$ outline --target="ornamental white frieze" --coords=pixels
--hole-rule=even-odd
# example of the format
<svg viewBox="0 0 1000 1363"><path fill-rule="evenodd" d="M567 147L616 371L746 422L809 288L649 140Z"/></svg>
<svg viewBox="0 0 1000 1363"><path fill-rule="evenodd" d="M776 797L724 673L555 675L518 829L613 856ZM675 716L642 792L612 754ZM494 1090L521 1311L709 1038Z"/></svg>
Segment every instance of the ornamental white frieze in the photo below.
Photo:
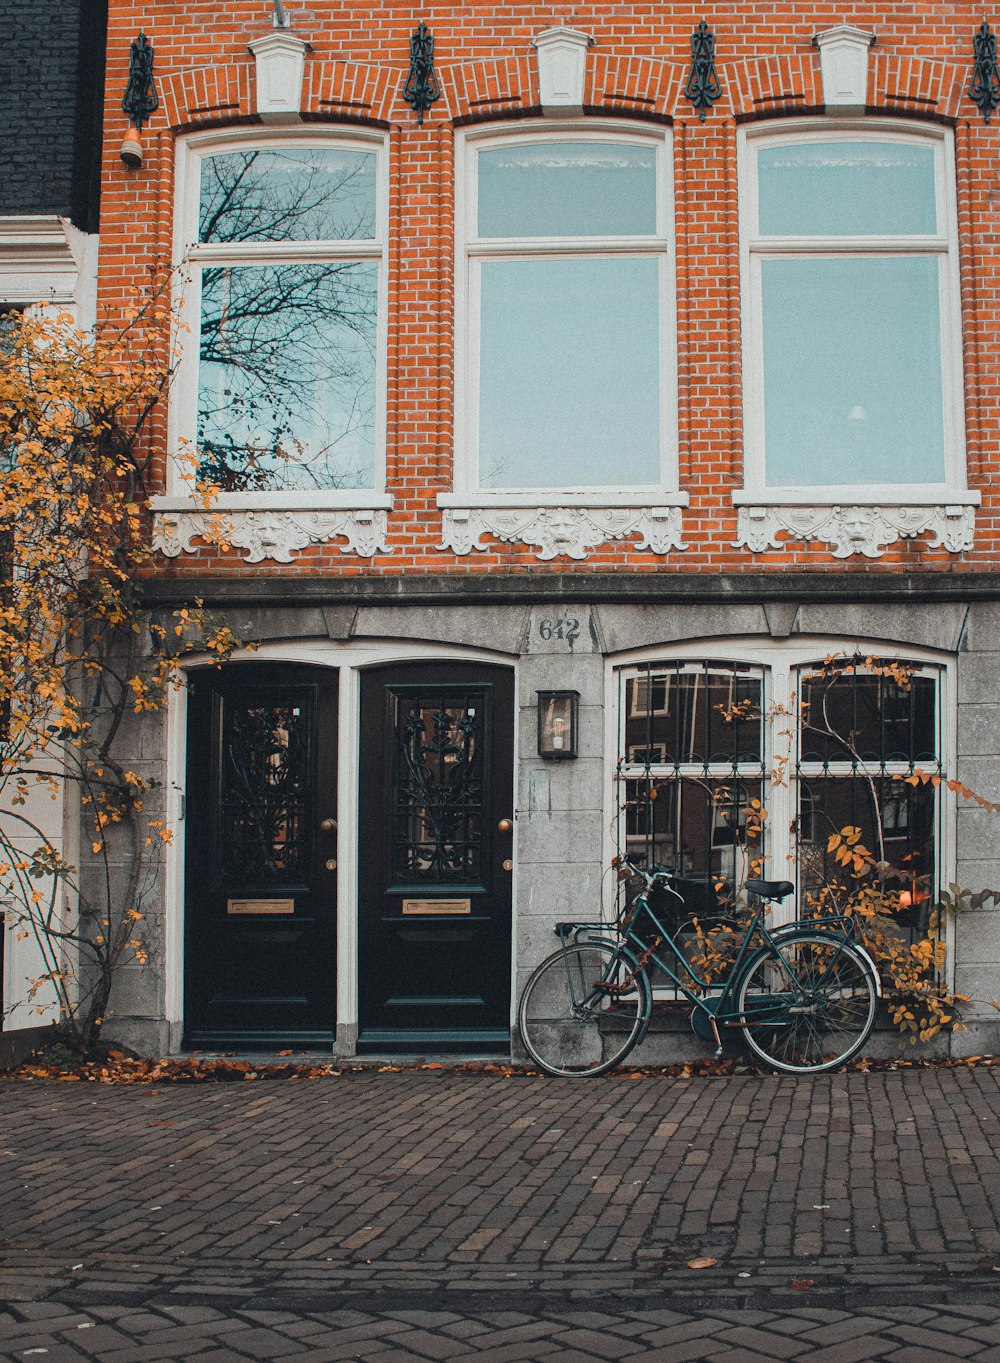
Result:
<svg viewBox="0 0 1000 1363"><path fill-rule="evenodd" d="M481 539L486 534L504 542L516 542L535 547L538 560L549 560L562 556L577 560L584 559L589 551L607 542L621 540L635 533L641 538L632 547L662 555L672 550L684 550L680 509L675 507L615 508L560 507L556 508L498 508L446 509L443 514L442 540L439 548L463 555L490 547Z"/></svg>
<svg viewBox="0 0 1000 1363"><path fill-rule="evenodd" d="M255 563L269 560L280 563L290 563L297 552L311 545L343 536L347 543L338 547L342 553L367 557L390 552L387 540L387 512L378 508L334 511L311 511L307 510L265 511L161 512L154 517L153 548L168 558L175 558L183 552L196 552L195 540L226 543L245 552L245 561Z"/></svg>
<svg viewBox="0 0 1000 1363"><path fill-rule="evenodd" d="M901 540L928 535L928 548L941 548L955 554L973 549L974 511L973 506L944 504L931 506L891 505L866 506L836 505L743 506L738 509L737 538L733 547L745 547L755 554L782 547L781 533L794 540L827 543L833 557L842 559L857 555L872 559L881 557L890 546Z"/></svg>

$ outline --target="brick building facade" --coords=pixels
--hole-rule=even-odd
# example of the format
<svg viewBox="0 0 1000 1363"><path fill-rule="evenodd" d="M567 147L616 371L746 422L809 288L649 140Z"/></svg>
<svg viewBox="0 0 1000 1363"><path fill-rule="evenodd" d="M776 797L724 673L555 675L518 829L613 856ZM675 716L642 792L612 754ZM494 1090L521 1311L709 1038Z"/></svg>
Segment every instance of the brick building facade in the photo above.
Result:
<svg viewBox="0 0 1000 1363"><path fill-rule="evenodd" d="M102 176L100 300L113 310L153 264L170 261L187 330L164 446L150 600L165 608L198 594L256 648L221 671L191 669L189 694L138 739L145 773L163 779L178 838L153 917L156 968L137 971L117 1003L118 1027L141 1047L301 1043L371 1051L509 1048L512 1000L560 920L608 911L610 858L625 846L668 864L707 895L746 876L748 808L767 805L766 868L818 884L828 829L878 824L911 875L914 906L953 881L975 888L1000 881L991 817L940 788L896 781L920 767L997 798L999 360L990 340L1000 298L995 169L997 126L969 95L980 10L950 1L843 7L617 4L358 4L111 0ZM794 714L824 657L903 659L913 683L896 688L861 666L844 681L853 745L816 745ZM981 1000L1000 995L1000 919L983 908L949 928L955 986ZM139 169L119 159L129 44L143 30L153 44L159 107L145 128ZM173 462L194 447L230 528L227 552L212 547ZM539 727L564 755L570 700L576 698L573 760L540 756ZM997 1044L988 1009L973 1004L972 1050ZM422 89L410 53L433 37L433 84Z"/></svg>

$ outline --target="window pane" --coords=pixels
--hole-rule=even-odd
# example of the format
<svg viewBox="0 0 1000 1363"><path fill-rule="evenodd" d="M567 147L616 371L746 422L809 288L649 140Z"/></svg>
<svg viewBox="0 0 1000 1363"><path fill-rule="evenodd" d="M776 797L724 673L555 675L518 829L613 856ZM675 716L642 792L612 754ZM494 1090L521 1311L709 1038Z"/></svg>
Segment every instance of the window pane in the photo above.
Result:
<svg viewBox="0 0 1000 1363"><path fill-rule="evenodd" d="M912 912L901 919L904 924L934 896L936 864L937 793L932 785L908 786L889 777L810 778L800 778L797 859L800 894L814 894L825 885L850 883L850 875L828 850L829 836L851 826L860 830L860 844L878 859L887 861L895 873L886 881L890 891L902 891L901 905Z"/></svg>
<svg viewBox="0 0 1000 1363"><path fill-rule="evenodd" d="M479 152L478 231L481 237L591 236L656 233L656 152L651 146L589 142L518 144Z"/></svg>
<svg viewBox="0 0 1000 1363"><path fill-rule="evenodd" d="M944 482L945 475L938 259L926 257L778 259L761 262L762 281L766 482L773 486L792 485Z"/></svg>
<svg viewBox="0 0 1000 1363"><path fill-rule="evenodd" d="M481 266L480 422L480 481L487 488L578 487L659 483L660 479L659 262L645 258L586 258L486 261Z"/></svg>
<svg viewBox="0 0 1000 1363"><path fill-rule="evenodd" d="M937 220L933 146L895 142L844 141L766 147L758 151L759 193L759 230L764 235L823 236L936 234Z"/></svg>
<svg viewBox="0 0 1000 1363"><path fill-rule="evenodd" d="M908 685L902 685L891 675L839 671L835 669L804 675L801 682L802 722L800 757L801 762L848 762L855 766L893 762L934 765L937 759L936 680L930 676L910 676Z"/></svg>
<svg viewBox="0 0 1000 1363"><path fill-rule="evenodd" d="M375 237L375 154L332 148L300 148L292 149L261 149L208 156L202 160L199 223L199 241L212 242L367 239Z"/></svg>
<svg viewBox="0 0 1000 1363"><path fill-rule="evenodd" d="M678 765L684 763L723 763L760 765L762 758L762 680L760 674L734 668L678 665L675 669L645 673L626 680L625 760L631 763Z"/></svg>
<svg viewBox="0 0 1000 1363"><path fill-rule="evenodd" d="M220 484L224 490L364 488L373 486L377 268L374 263L342 263L206 268L202 276L198 436L201 475Z"/></svg>
<svg viewBox="0 0 1000 1363"><path fill-rule="evenodd" d="M692 912L703 912L714 906L722 889L741 885L748 874L759 872L764 854L764 826L759 816L763 794L762 781L735 778L704 780L679 776L669 779L638 779L625 782L625 848L630 855L667 867L687 882L678 886Z"/></svg>

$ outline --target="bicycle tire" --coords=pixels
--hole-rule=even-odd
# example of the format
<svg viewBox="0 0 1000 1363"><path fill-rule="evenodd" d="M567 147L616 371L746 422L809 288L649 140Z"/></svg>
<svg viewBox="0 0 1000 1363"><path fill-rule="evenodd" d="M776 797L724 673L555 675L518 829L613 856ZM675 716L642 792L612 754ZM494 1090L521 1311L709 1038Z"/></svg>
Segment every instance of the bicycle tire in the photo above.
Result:
<svg viewBox="0 0 1000 1363"><path fill-rule="evenodd" d="M651 1009L651 991L645 974L632 954L625 948L604 940L573 943L542 961L530 977L521 996L518 1013L521 1040L531 1059L547 1074L562 1077L591 1077L606 1073L620 1063L640 1040L648 1025ZM596 980L614 984L634 972L638 972L623 995L612 995L594 988Z"/></svg>
<svg viewBox="0 0 1000 1363"><path fill-rule="evenodd" d="M806 930L792 934L755 954L744 969L734 991L735 1006L742 1020L745 1040L750 1050L771 1068L782 1073L821 1073L843 1065L860 1051L874 1026L878 989L869 962L841 937Z"/></svg>

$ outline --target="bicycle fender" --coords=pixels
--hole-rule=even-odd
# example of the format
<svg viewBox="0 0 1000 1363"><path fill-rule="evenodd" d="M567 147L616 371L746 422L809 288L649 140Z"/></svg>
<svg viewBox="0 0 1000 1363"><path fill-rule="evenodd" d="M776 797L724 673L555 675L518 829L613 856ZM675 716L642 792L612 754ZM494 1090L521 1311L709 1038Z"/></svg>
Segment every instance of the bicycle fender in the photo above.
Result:
<svg viewBox="0 0 1000 1363"><path fill-rule="evenodd" d="M856 941L848 943L855 952L863 958L871 971L876 990L876 995L880 1000L883 996L883 988L880 974L876 963L867 948Z"/></svg>

